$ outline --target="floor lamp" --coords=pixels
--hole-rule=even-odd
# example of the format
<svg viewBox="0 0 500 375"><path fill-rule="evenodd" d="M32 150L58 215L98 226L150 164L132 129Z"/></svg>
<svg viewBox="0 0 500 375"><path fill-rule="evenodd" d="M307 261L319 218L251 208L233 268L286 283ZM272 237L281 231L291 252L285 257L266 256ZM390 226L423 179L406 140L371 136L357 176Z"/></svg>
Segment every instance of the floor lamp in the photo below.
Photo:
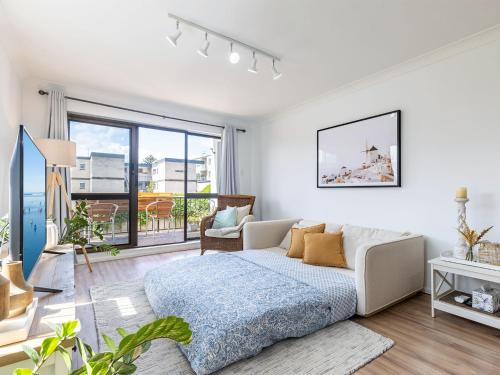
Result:
<svg viewBox="0 0 500 375"><path fill-rule="evenodd" d="M58 168L68 168L76 166L76 143L74 142L56 139L43 138L36 141L37 146L44 155L47 161L47 166L52 167L52 171L47 175L47 193L48 199L47 214L49 218L53 218L54 202L56 192L58 186L60 190L68 209L68 214L72 213L72 206L70 198L67 191L65 181L57 169ZM81 248L90 271L92 271L92 269L86 248Z"/></svg>

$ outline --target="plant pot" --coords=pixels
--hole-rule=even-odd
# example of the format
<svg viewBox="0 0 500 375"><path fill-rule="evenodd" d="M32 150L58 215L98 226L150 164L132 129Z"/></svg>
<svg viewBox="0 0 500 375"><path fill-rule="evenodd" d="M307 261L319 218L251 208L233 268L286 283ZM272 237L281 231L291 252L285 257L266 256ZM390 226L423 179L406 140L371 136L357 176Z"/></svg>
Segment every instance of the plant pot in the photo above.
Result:
<svg viewBox="0 0 500 375"><path fill-rule="evenodd" d="M46 245L44 249L45 250L50 250L54 249L57 245L59 240L59 231L58 226L54 223L52 219L47 219L46 224L46 231L47 235L46 240Z"/></svg>

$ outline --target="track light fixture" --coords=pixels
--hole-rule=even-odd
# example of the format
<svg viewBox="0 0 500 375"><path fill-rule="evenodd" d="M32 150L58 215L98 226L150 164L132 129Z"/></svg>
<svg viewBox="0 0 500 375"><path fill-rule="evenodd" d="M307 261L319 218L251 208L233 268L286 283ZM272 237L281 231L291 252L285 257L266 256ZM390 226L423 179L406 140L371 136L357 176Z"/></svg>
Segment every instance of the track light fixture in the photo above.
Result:
<svg viewBox="0 0 500 375"><path fill-rule="evenodd" d="M258 73L257 66L257 60L256 55L259 54L260 56L269 58L272 62L272 76L274 80L279 79L283 74L276 69L276 62L280 62L279 58L272 54L222 34L204 27L188 20L179 17L173 14L169 14L168 16L176 21L176 31L174 35L167 36L167 40L175 47L177 46L177 41L183 32L180 29L180 23L184 24L201 31L205 33L205 40L202 48L197 50L198 54L206 58L208 57L208 50L210 43L208 40L208 34L214 37L228 41L230 44L230 51L228 56L229 60L232 64L237 64L240 60L240 54L233 50L233 46L237 45L246 49L252 51L252 60L248 71L252 73Z"/></svg>
<svg viewBox="0 0 500 375"><path fill-rule="evenodd" d="M240 55L237 52L233 51L233 43L230 43L230 47L229 60L232 64L236 64L238 63L240 59Z"/></svg>
<svg viewBox="0 0 500 375"><path fill-rule="evenodd" d="M282 73L281 73L276 69L275 65L275 61L273 58L272 65L272 70L273 76L273 80L275 80L279 79L282 75Z"/></svg>
<svg viewBox="0 0 500 375"><path fill-rule="evenodd" d="M168 41L173 45L171 46L177 47L177 41L181 35L182 33L182 32L179 27L179 25L180 23L178 19L176 22L176 30L175 34L171 35L166 37Z"/></svg>
<svg viewBox="0 0 500 375"><path fill-rule="evenodd" d="M252 57L252 61L250 67L248 69L249 72L256 74L258 73L257 66L257 60L255 55L255 51L253 51Z"/></svg>
<svg viewBox="0 0 500 375"><path fill-rule="evenodd" d="M208 40L208 34L209 33L205 32L205 40L202 48L198 49L197 51L202 57L207 58L208 56L208 49L210 45L210 43Z"/></svg>

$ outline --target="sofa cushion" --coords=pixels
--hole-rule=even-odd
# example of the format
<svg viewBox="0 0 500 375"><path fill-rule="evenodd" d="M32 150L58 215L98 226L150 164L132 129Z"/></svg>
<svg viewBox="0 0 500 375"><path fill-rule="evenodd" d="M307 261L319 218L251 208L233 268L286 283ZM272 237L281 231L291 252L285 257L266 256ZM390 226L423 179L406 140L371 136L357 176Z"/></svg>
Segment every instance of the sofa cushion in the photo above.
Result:
<svg viewBox="0 0 500 375"><path fill-rule="evenodd" d="M380 229L355 226L346 224L342 227L343 235L343 245L348 269L355 269L356 252L359 247L364 244L381 242L393 240L403 235L403 233Z"/></svg>
<svg viewBox="0 0 500 375"><path fill-rule="evenodd" d="M292 228L303 228L318 225L323 222L308 220L302 220L298 223L293 225ZM337 224L333 223L326 223L324 233L337 233L342 231L342 225ZM291 242L291 230L289 230L281 242L279 246L281 248L287 250L290 248Z"/></svg>
<svg viewBox="0 0 500 375"><path fill-rule="evenodd" d="M342 268L346 267L346 262L342 242L342 233L306 233L304 236L305 245L303 258L303 262L306 264L331 267L338 267Z"/></svg>
<svg viewBox="0 0 500 375"><path fill-rule="evenodd" d="M304 235L308 233L323 233L325 228L325 224L321 224L313 226L304 228L292 228L292 238L290 247L287 253L287 256L293 258L302 258L303 256L304 248L305 244L304 239Z"/></svg>

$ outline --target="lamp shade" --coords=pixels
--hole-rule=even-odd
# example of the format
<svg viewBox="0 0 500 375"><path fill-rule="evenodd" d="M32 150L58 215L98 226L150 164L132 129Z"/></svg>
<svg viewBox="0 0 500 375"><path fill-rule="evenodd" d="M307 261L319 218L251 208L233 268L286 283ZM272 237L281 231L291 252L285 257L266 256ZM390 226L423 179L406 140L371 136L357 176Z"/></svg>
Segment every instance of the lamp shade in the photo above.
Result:
<svg viewBox="0 0 500 375"><path fill-rule="evenodd" d="M44 138L42 139L37 139L36 143L38 147L47 160L47 166L68 167L76 167L76 144L75 142L56 139L50 139Z"/></svg>

